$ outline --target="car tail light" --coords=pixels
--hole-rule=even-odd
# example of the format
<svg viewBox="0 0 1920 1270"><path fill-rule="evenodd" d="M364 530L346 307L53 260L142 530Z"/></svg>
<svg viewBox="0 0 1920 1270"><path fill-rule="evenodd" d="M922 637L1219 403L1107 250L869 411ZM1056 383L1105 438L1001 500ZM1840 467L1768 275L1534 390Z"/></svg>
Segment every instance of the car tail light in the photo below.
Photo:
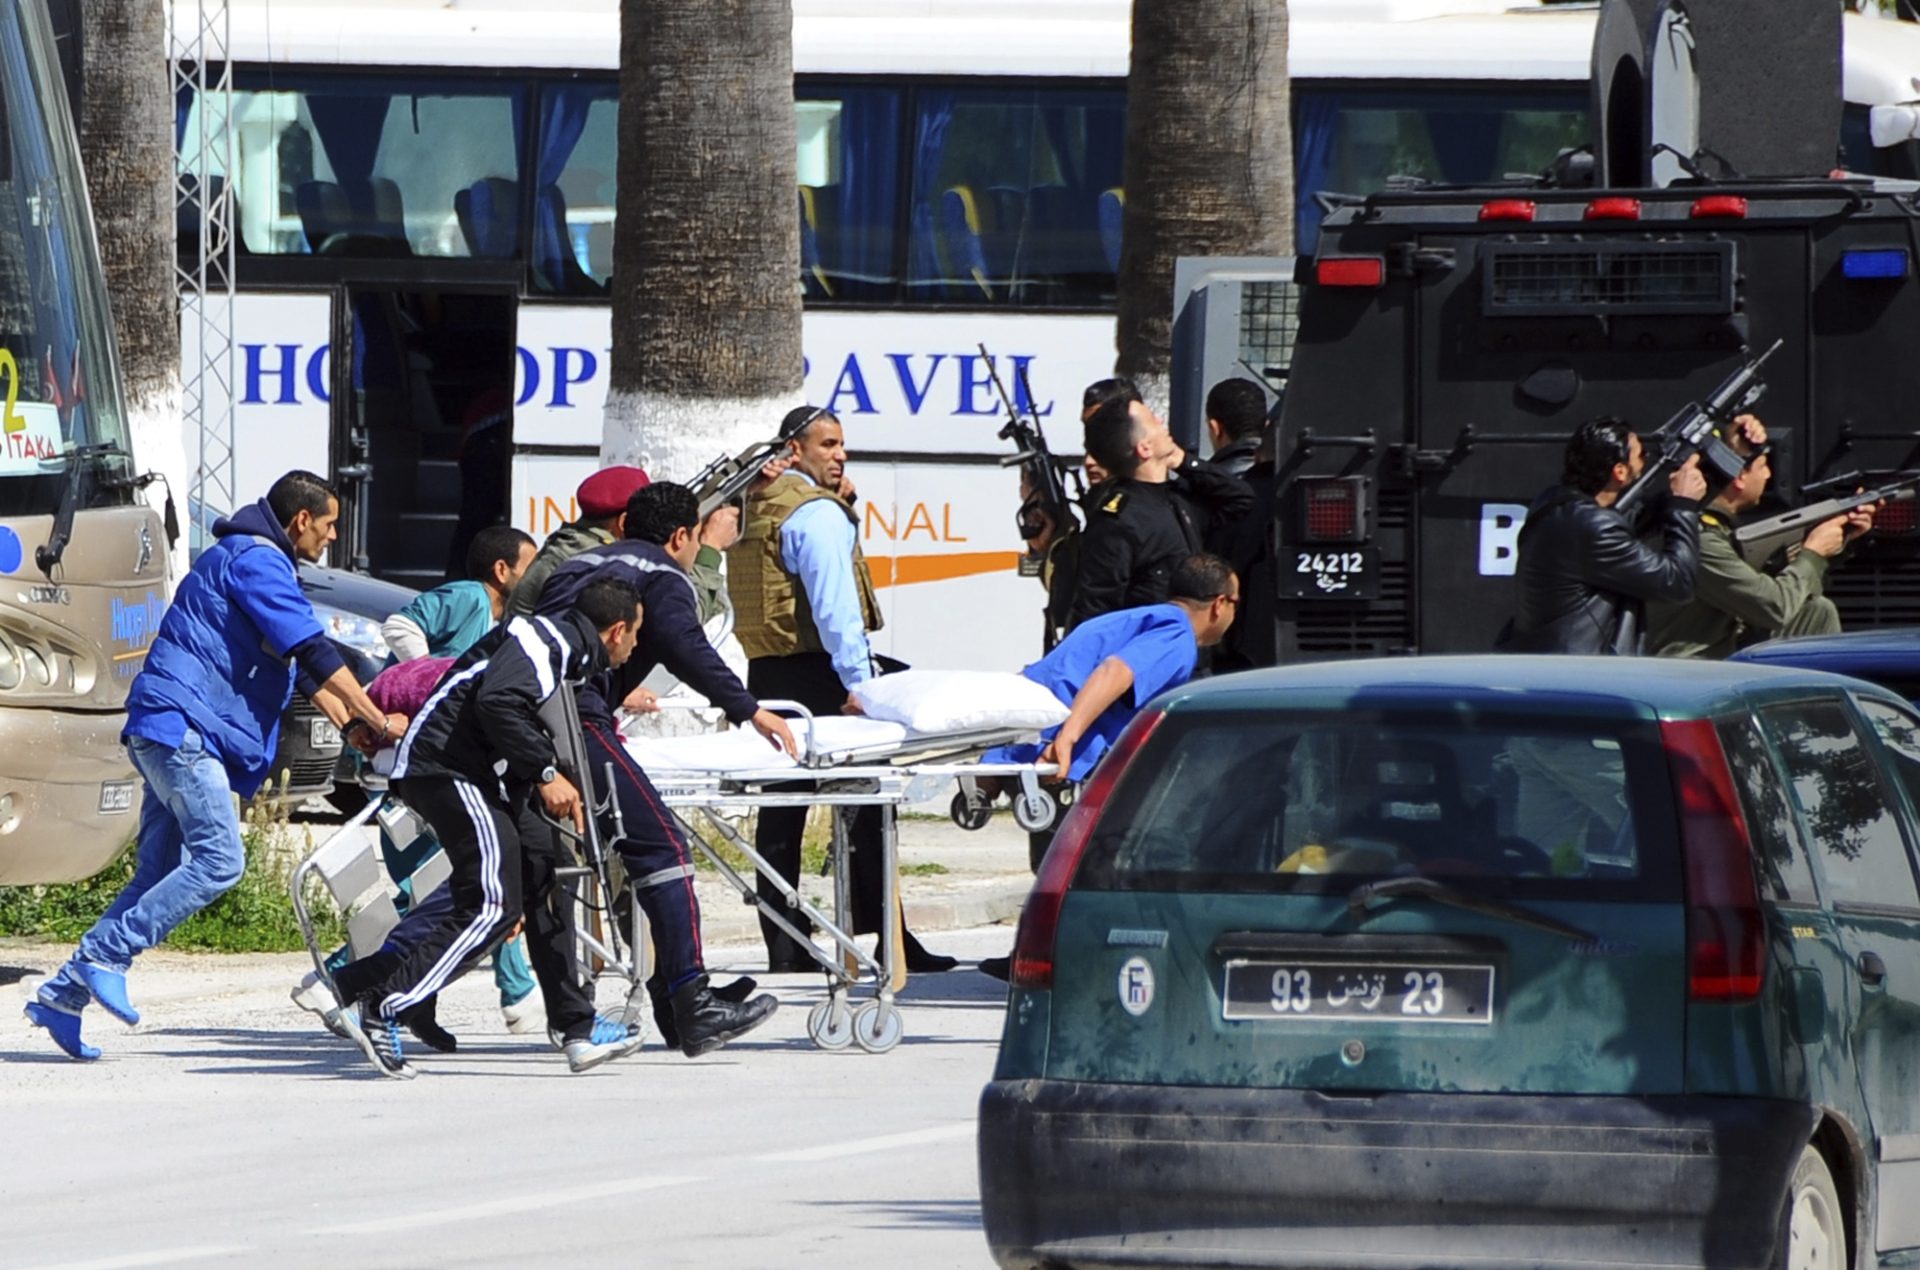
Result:
<svg viewBox="0 0 1920 1270"><path fill-rule="evenodd" d="M1585 210L1585 220L1639 220L1641 215L1641 203L1637 199L1621 197L1603 197L1590 201Z"/></svg>
<svg viewBox="0 0 1920 1270"><path fill-rule="evenodd" d="M1477 216L1480 221L1519 221L1532 222L1535 218L1537 208L1535 201L1518 199L1499 199L1482 203Z"/></svg>
<svg viewBox="0 0 1920 1270"><path fill-rule="evenodd" d="M1725 755L1713 724L1707 721L1667 721L1661 725L1679 810L1686 883L1689 996L1695 1001L1741 1001L1755 999L1763 984L1767 952L1765 930L1754 874L1750 841Z"/></svg>
<svg viewBox="0 0 1920 1270"><path fill-rule="evenodd" d="M1320 543L1360 542L1366 538L1366 477L1331 477L1327 478L1302 478L1297 483L1300 511L1299 536L1302 541Z"/></svg>
<svg viewBox="0 0 1920 1270"><path fill-rule="evenodd" d="M1065 895L1083 856L1100 813L1121 776L1164 715L1157 710L1137 715L1103 759L1056 831L1022 911L1011 961L1010 981L1013 988L1050 989L1053 983L1055 938Z"/></svg>
<svg viewBox="0 0 1920 1270"><path fill-rule="evenodd" d="M1376 256L1322 258L1316 262L1316 281L1322 286L1361 288L1378 288L1384 285L1385 265L1384 258Z"/></svg>
<svg viewBox="0 0 1920 1270"><path fill-rule="evenodd" d="M1744 219L1748 213L1748 199L1734 195L1710 195L1695 200L1691 205L1690 216L1697 219L1714 218L1733 218Z"/></svg>

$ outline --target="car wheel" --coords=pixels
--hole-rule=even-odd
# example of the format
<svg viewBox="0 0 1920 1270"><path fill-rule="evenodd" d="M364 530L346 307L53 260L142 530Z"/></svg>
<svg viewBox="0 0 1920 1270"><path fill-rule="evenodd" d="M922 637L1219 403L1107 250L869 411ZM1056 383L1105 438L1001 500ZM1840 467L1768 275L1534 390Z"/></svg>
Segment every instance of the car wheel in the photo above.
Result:
<svg viewBox="0 0 1920 1270"><path fill-rule="evenodd" d="M1846 1221L1830 1170L1820 1152L1811 1145L1805 1148L1793 1174L1787 1194L1787 1213L1776 1265L1784 1270L1843 1270L1847 1263Z"/></svg>

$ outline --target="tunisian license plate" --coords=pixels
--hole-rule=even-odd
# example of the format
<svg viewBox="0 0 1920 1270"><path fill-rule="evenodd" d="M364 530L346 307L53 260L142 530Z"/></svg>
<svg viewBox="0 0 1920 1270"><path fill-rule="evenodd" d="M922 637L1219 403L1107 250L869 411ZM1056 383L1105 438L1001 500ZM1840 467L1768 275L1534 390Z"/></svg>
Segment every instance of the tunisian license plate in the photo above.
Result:
<svg viewBox="0 0 1920 1270"><path fill-rule="evenodd" d="M1330 1019L1367 1019L1390 1023L1439 1023L1488 1025L1493 1018L1495 967L1482 964L1429 964L1412 962L1346 962L1233 959L1226 961L1222 1011L1227 1020L1282 1022Z"/></svg>
<svg viewBox="0 0 1920 1270"><path fill-rule="evenodd" d="M310 719L310 745L314 750L340 749L342 745L342 737L339 729L328 720L323 718Z"/></svg>

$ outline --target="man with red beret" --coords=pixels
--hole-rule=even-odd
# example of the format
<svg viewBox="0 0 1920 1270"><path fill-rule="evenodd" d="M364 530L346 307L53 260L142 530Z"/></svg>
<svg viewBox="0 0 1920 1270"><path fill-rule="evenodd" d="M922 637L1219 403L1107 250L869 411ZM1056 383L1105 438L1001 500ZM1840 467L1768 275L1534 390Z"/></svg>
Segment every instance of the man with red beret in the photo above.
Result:
<svg viewBox="0 0 1920 1270"><path fill-rule="evenodd" d="M613 543L623 538L626 507L631 496L651 483L646 471L636 466L615 465L598 470L581 483L576 493L577 519L562 526L550 535L513 590L506 615L532 616L549 576L562 562L591 549Z"/></svg>

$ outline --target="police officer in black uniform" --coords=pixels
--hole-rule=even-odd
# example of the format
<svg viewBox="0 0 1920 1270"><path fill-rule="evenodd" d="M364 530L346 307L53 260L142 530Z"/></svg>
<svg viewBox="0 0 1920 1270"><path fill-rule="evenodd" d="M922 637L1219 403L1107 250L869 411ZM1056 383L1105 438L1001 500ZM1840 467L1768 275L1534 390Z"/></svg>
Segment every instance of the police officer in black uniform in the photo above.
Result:
<svg viewBox="0 0 1920 1270"><path fill-rule="evenodd" d="M1207 550L1251 507L1252 493L1246 483L1186 454L1173 439L1167 425L1135 395L1105 401L1086 419L1086 452L1114 478L1089 500L1075 597L1070 614L1070 628L1106 612L1165 601L1172 571L1183 559Z"/></svg>

